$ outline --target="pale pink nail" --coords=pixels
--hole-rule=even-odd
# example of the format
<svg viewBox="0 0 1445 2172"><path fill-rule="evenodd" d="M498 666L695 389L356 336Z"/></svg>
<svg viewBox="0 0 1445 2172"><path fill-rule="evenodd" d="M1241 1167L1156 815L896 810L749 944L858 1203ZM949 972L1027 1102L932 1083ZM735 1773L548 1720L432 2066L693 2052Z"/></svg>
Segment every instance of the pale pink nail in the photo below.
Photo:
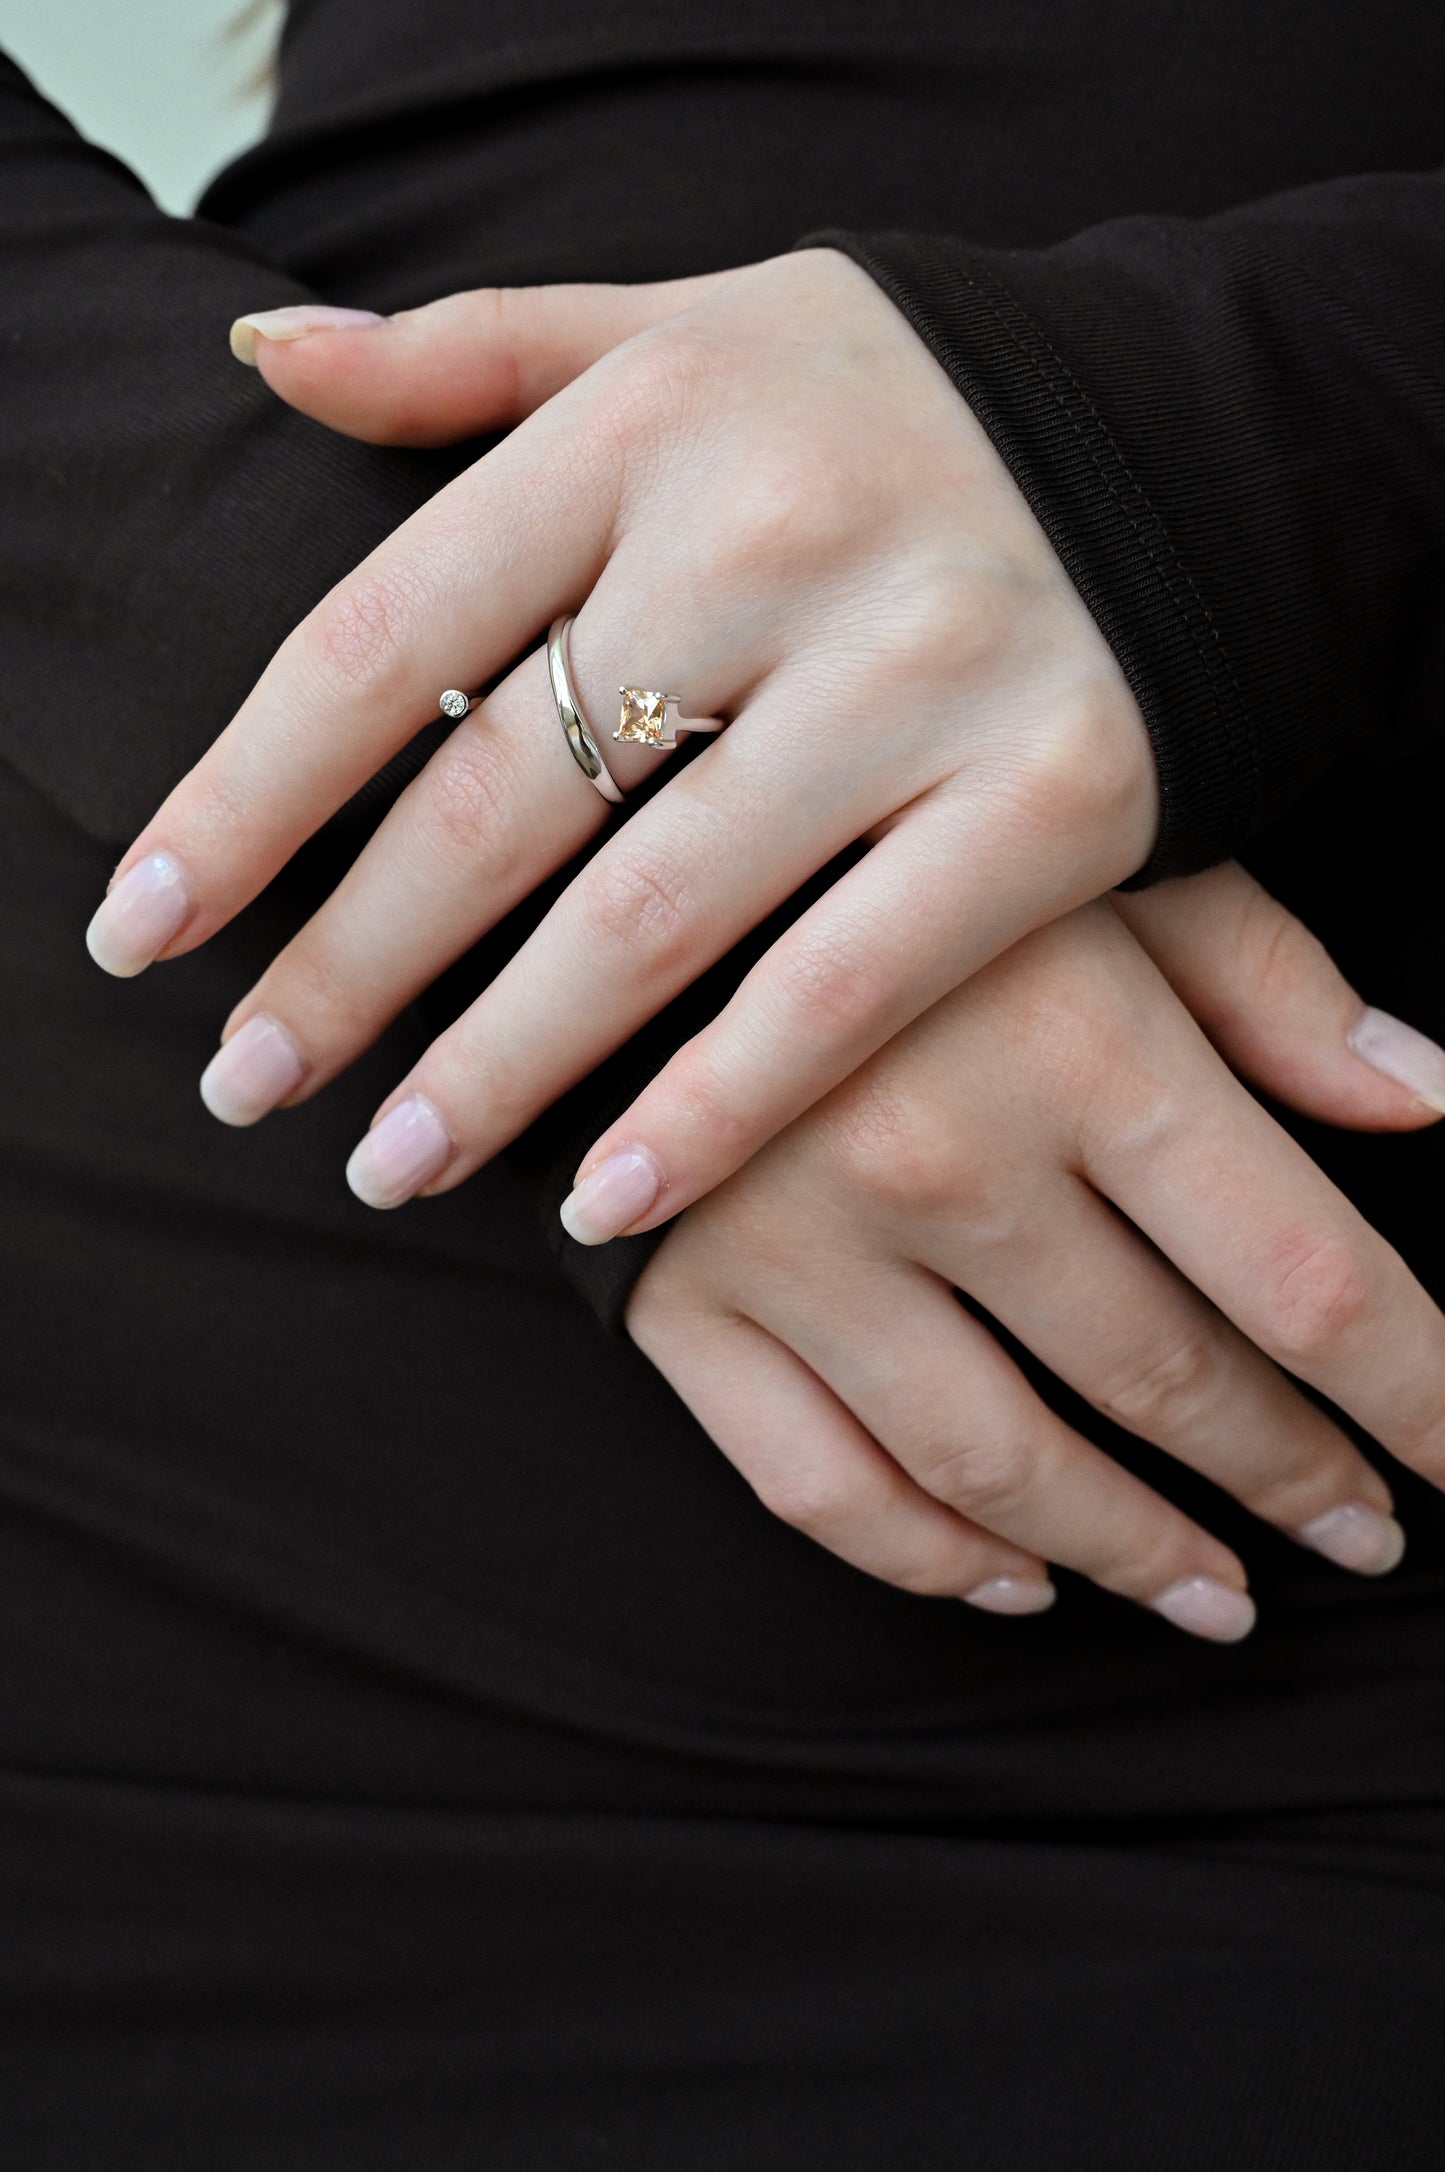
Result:
<svg viewBox="0 0 1445 2172"><path fill-rule="evenodd" d="M608 1242L645 1214L665 1187L665 1179L654 1157L646 1148L630 1146L615 1151L598 1164L579 1182L561 1206L560 1217L569 1235L586 1246Z"/></svg>
<svg viewBox="0 0 1445 2172"><path fill-rule="evenodd" d="M383 323L384 319L375 312L314 304L298 304L248 314L235 320L230 329L230 348L236 359L249 366L255 366L255 344L258 336L277 343L294 342L321 331Z"/></svg>
<svg viewBox="0 0 1445 2172"><path fill-rule="evenodd" d="M455 1145L433 1105L419 1094L397 1105L373 1127L354 1151L346 1167L346 1180L357 1197L373 1208L391 1208L401 1205L444 1169L454 1156Z"/></svg>
<svg viewBox="0 0 1445 2172"><path fill-rule="evenodd" d="M1445 1114L1445 1050L1412 1027L1379 1010L1367 1007L1346 1036L1351 1047L1363 1060L1408 1089L1430 1109Z"/></svg>
<svg viewBox="0 0 1445 2172"><path fill-rule="evenodd" d="M1247 1594L1207 1576L1195 1576L1173 1584L1151 1602L1154 1609L1179 1628L1201 1637L1220 1642L1236 1642L1249 1633L1256 1621L1256 1608Z"/></svg>
<svg viewBox="0 0 1445 2172"><path fill-rule="evenodd" d="M301 1083L306 1066L290 1035L271 1015L263 1013L252 1016L222 1045L205 1070L200 1081L200 1096L210 1113L228 1126L247 1126L260 1120Z"/></svg>
<svg viewBox="0 0 1445 2172"><path fill-rule="evenodd" d="M111 890L87 927L86 943L93 960L109 974L131 978L147 967L184 926L193 908L189 886L181 864L168 854L157 852L139 861Z"/></svg>
<svg viewBox="0 0 1445 2172"><path fill-rule="evenodd" d="M1296 1531L1297 1538L1338 1565L1361 1574L1382 1575L1396 1567L1404 1554L1406 1541L1403 1529L1392 1517L1362 1502L1345 1503L1311 1520Z"/></svg>
<svg viewBox="0 0 1445 2172"><path fill-rule="evenodd" d="M1057 1597L1056 1587L1046 1578L1026 1578L1005 1576L988 1580L963 1595L965 1603L983 1610L1005 1615L1027 1615L1045 1611L1053 1605Z"/></svg>

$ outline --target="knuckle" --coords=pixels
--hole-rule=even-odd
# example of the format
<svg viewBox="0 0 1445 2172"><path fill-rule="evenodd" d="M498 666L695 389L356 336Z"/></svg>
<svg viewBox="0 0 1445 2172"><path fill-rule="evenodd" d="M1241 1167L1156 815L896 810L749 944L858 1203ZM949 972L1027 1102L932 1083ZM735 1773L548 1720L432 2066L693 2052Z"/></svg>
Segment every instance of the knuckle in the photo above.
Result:
<svg viewBox="0 0 1445 2172"><path fill-rule="evenodd" d="M1020 599L1018 571L1007 557L980 545L954 558L914 560L903 569L903 579L890 587L885 608L879 612L869 635L877 660L889 676L902 667L955 685L983 670L1017 630Z"/></svg>
<svg viewBox="0 0 1445 2172"><path fill-rule="evenodd" d="M737 1087L729 1082L730 1074L719 1062L718 1053L710 1037L702 1036L685 1045L669 1060L659 1081L666 1094L669 1130L704 1143L713 1167L735 1167L757 1147L756 1120L740 1102Z"/></svg>
<svg viewBox="0 0 1445 2172"><path fill-rule="evenodd" d="M1154 761L1146 731L1125 686L1089 675L1048 701L1046 727L1031 733L1011 750L1008 763L1016 803L1026 814L1031 828L1056 839L1059 833L1095 836L1129 825L1140 804L1156 792Z"/></svg>
<svg viewBox="0 0 1445 2172"><path fill-rule="evenodd" d="M997 984L1007 997L1000 1023L1012 1060L1014 1106L1022 1092L1039 1105L1076 1112L1106 1087L1116 1093L1138 1068L1130 1021L1120 1016L1119 995L1090 945L1073 940L1079 930L1068 927L1026 939L998 964Z"/></svg>
<svg viewBox="0 0 1445 2172"><path fill-rule="evenodd" d="M1255 1482L1239 1491L1239 1497L1248 1509L1263 1520L1286 1529L1295 1529L1358 1493L1357 1458L1342 1440L1334 1452L1297 1453L1281 1468L1260 1476Z"/></svg>
<svg viewBox="0 0 1445 2172"><path fill-rule="evenodd" d="M1442 1377L1442 1358L1437 1351L1427 1368L1428 1377L1421 1382L1410 1398L1410 1407L1403 1421L1392 1429L1389 1446L1402 1460L1432 1477L1437 1484L1445 1484L1445 1381Z"/></svg>
<svg viewBox="0 0 1445 2172"><path fill-rule="evenodd" d="M760 1502L775 1517L821 1544L837 1548L853 1519L852 1486L822 1463L810 1460L784 1461L765 1472L752 1474L751 1483Z"/></svg>
<svg viewBox="0 0 1445 2172"><path fill-rule="evenodd" d="M1103 1415L1127 1430L1158 1443L1190 1439L1209 1421L1218 1401L1218 1363L1210 1337L1201 1329L1192 1329L1174 1339L1143 1352L1132 1352L1126 1363L1104 1381L1095 1403Z"/></svg>
<svg viewBox="0 0 1445 2172"><path fill-rule="evenodd" d="M304 1033L306 1044L313 1052L347 1046L369 1030L373 1017L373 998L355 970L355 960L349 965L325 942L302 934L285 951L268 979L267 992L277 1010Z"/></svg>
<svg viewBox="0 0 1445 2172"><path fill-rule="evenodd" d="M1121 1552L1111 1545L1106 1555L1089 1565L1086 1573L1104 1589L1145 1604L1196 1569L1197 1556L1188 1524L1160 1504L1161 1514L1150 1518L1147 1530L1135 1530L1125 1551Z"/></svg>
<svg viewBox="0 0 1445 2172"><path fill-rule="evenodd" d="M1304 1231L1291 1234L1277 1246L1270 1270L1264 1309L1265 1335L1269 1348L1287 1365L1297 1368L1321 1361L1342 1341L1354 1335L1369 1316L1373 1300L1373 1279L1357 1247L1338 1234Z"/></svg>
<svg viewBox="0 0 1445 2172"><path fill-rule="evenodd" d="M909 1559L890 1570L887 1580L898 1588L918 1597L955 1597L987 1578L987 1567L961 1559L957 1545L931 1547L911 1555Z"/></svg>
<svg viewBox="0 0 1445 2172"><path fill-rule="evenodd" d="M1253 888L1243 906L1239 933L1240 961L1247 981L1261 1005L1272 1012L1294 1010L1302 998L1318 992L1323 974L1334 978L1334 969L1322 944L1295 917L1263 890Z"/></svg>
<svg viewBox="0 0 1445 2172"><path fill-rule="evenodd" d="M988 1526L1015 1516L1030 1488L1034 1454L1029 1445L1004 1434L981 1433L961 1442L955 1439L937 1443L909 1460L914 1474L930 1494Z"/></svg>
<svg viewBox="0 0 1445 2172"><path fill-rule="evenodd" d="M807 1037L828 1040L874 1035L871 1045L876 1045L896 1001L896 991L888 985L875 964L859 956L855 947L840 937L798 934L781 946L777 969L777 993L789 1030L801 1030Z"/></svg>
<svg viewBox="0 0 1445 2172"><path fill-rule="evenodd" d="M846 1197L860 1196L889 1213L920 1220L956 1207L971 1193L975 1172L941 1133L930 1110L878 1083L851 1092L834 1114L829 1131L830 1156Z"/></svg>
<svg viewBox="0 0 1445 2172"><path fill-rule="evenodd" d="M514 1137L536 1114L535 1088L516 1056L497 1046L497 1035L485 1020L466 1015L432 1044L410 1082L416 1091L425 1093L443 1114L459 1143L476 1134L479 1117L492 1138Z"/></svg>
<svg viewBox="0 0 1445 2172"><path fill-rule="evenodd" d="M407 632L414 616L413 600L405 583L393 572L375 571L354 577L323 603L303 629L314 665L324 682L360 692L377 687L396 669L404 650Z"/></svg>
<svg viewBox="0 0 1445 2172"><path fill-rule="evenodd" d="M624 1319L627 1332L643 1353L661 1366L670 1351L678 1346L688 1325L695 1324L699 1307L698 1295L686 1270L679 1267L676 1249L665 1243L647 1264L628 1298Z"/></svg>
<svg viewBox="0 0 1445 2172"><path fill-rule="evenodd" d="M579 902L588 938L610 949L625 949L631 963L648 978L665 978L683 962L689 952L692 929L692 894L688 880L669 859L654 848L623 841L603 852L590 863L580 879Z"/></svg>
<svg viewBox="0 0 1445 2172"><path fill-rule="evenodd" d="M690 328L671 324L652 327L626 341L597 367L588 421L589 430L617 453L628 456L662 436L672 439L683 428L713 367L708 344Z"/></svg>
<svg viewBox="0 0 1445 2172"><path fill-rule="evenodd" d="M190 798L185 817L185 833L188 850L195 860L218 850L223 851L243 841L251 812L251 803L238 778L225 773L216 765L211 765L209 773L204 768L187 788Z"/></svg>
<svg viewBox="0 0 1445 2172"><path fill-rule="evenodd" d="M727 494L728 518L721 526L710 550L715 570L753 582L770 579L784 570L794 579L799 565L817 568L856 551L861 510L856 493L841 488L836 460L825 445L799 443L770 443L730 479Z"/></svg>

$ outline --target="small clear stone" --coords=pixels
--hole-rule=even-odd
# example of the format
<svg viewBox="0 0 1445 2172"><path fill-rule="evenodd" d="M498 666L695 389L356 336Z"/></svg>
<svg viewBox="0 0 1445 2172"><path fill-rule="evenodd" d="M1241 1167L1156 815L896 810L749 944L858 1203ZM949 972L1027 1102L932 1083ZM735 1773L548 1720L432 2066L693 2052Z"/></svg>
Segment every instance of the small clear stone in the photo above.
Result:
<svg viewBox="0 0 1445 2172"><path fill-rule="evenodd" d="M467 714L469 704L469 698L466 693L458 689L452 688L443 692L440 698L440 710L443 715L457 720Z"/></svg>
<svg viewBox="0 0 1445 2172"><path fill-rule="evenodd" d="M655 745L664 743L666 727L666 696L661 693L635 688L622 688L620 724L615 736L620 741Z"/></svg>

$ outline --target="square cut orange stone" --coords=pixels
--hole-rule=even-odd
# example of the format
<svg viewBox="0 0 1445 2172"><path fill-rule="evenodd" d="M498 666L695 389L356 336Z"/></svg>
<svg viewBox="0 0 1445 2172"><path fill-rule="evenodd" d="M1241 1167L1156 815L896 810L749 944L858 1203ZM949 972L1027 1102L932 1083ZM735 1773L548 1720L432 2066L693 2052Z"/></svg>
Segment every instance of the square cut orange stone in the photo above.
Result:
<svg viewBox="0 0 1445 2172"><path fill-rule="evenodd" d="M655 745L664 743L666 731L666 696L661 693L635 688L622 688L620 722L616 737L620 741Z"/></svg>

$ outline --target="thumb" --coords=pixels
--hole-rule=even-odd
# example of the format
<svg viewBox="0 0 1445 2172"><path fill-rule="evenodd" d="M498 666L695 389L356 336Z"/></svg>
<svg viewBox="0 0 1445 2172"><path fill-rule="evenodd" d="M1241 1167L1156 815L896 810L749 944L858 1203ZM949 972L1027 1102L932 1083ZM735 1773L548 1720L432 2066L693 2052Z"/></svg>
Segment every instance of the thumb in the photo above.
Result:
<svg viewBox="0 0 1445 2172"><path fill-rule="evenodd" d="M677 313L732 275L724 272L658 283L631 285L584 284L471 290L390 317L308 303L238 317L230 330L232 353L256 368L282 400L339 432L376 442L413 446L438 446L519 421L624 339Z"/></svg>
<svg viewBox="0 0 1445 2172"><path fill-rule="evenodd" d="M1415 1029L1361 1002L1317 938L1236 863L1140 892L1113 894L1115 908L1232 1068L1286 1105L1318 1120L1356 1129L1402 1131L1426 1125L1445 1113L1445 1051Z"/></svg>

